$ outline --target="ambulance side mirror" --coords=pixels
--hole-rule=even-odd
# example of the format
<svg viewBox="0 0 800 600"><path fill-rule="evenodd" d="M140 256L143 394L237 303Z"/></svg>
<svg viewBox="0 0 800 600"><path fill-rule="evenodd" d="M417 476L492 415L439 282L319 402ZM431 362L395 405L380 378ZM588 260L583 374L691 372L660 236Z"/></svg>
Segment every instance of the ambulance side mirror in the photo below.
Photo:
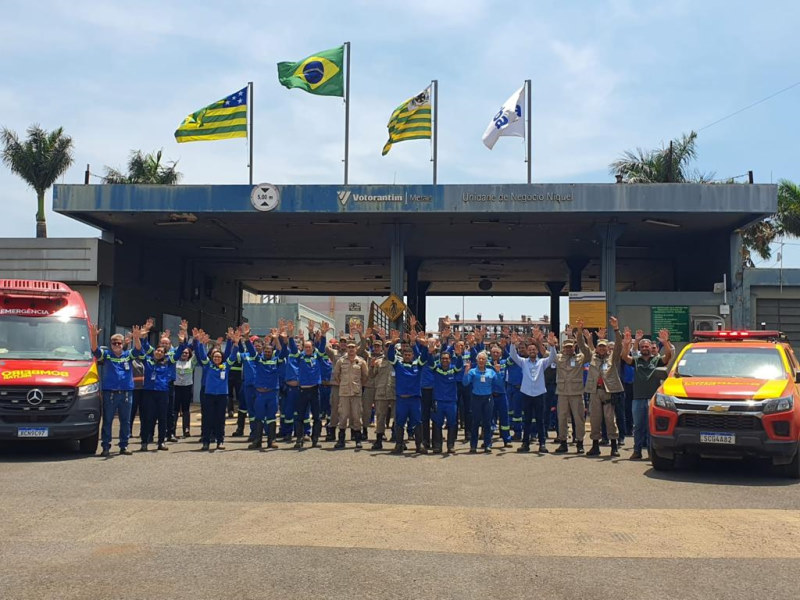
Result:
<svg viewBox="0 0 800 600"><path fill-rule="evenodd" d="M795 383L800 383L800 371L797 371L795 375Z"/></svg>

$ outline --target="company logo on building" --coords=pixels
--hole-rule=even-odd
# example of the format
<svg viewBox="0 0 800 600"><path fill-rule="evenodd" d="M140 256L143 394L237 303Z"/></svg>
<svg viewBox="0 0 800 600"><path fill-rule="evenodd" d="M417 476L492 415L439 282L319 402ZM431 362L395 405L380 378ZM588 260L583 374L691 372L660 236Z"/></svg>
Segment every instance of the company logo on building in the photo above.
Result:
<svg viewBox="0 0 800 600"><path fill-rule="evenodd" d="M338 198L343 207L344 206L345 206L352 194L352 192L348 190L339 190L337 193Z"/></svg>
<svg viewBox="0 0 800 600"><path fill-rule="evenodd" d="M342 206L345 206L352 198L352 202L363 203L398 203L421 202L432 202L432 196L426 195L392 194L382 194L378 195L353 193L351 190L338 190L337 195L338 199Z"/></svg>

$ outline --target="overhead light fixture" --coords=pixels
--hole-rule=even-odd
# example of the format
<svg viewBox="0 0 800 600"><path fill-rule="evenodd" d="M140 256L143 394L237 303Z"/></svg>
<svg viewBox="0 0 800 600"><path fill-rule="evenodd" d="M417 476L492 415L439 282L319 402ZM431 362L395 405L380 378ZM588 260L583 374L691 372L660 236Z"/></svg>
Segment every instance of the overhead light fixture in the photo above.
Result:
<svg viewBox="0 0 800 600"><path fill-rule="evenodd" d="M510 250L510 246L501 246L489 243L489 244L480 245L476 245L470 246L470 250L483 251L505 251Z"/></svg>
<svg viewBox="0 0 800 600"><path fill-rule="evenodd" d="M214 245L201 245L198 249L208 250L231 251L235 251L238 249L234 246Z"/></svg>
<svg viewBox="0 0 800 600"><path fill-rule="evenodd" d="M384 263L374 263L370 261L366 261L362 263L356 263L350 264L350 268L374 268L385 267Z"/></svg>
<svg viewBox="0 0 800 600"><path fill-rule="evenodd" d="M374 249L370 246L367 246L352 244L348 245L340 246L334 246L334 250L341 251L366 251Z"/></svg>
<svg viewBox="0 0 800 600"><path fill-rule="evenodd" d="M198 219L196 215L192 213L170 213L168 218L154 222L155 225L160 226L183 225L190 225L196 222Z"/></svg>
<svg viewBox="0 0 800 600"><path fill-rule="evenodd" d="M302 291L308 291L309 289L308 287L298 286L291 286L287 288L281 288L285 290Z"/></svg>
<svg viewBox="0 0 800 600"><path fill-rule="evenodd" d="M342 221L335 219L325 221L312 221L311 225L327 226L352 225L356 225L357 223L353 221Z"/></svg>
<svg viewBox="0 0 800 600"><path fill-rule="evenodd" d="M654 219L644 219L643 222L651 224L656 225L673 228L679 228L682 226L679 224L667 221L660 220Z"/></svg>

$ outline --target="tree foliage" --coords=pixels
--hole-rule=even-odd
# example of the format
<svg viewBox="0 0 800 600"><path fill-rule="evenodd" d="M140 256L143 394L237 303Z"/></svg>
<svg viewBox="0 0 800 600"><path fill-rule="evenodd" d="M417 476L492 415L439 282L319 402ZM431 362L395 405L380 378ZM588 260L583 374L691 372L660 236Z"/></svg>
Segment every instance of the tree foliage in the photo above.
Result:
<svg viewBox="0 0 800 600"><path fill-rule="evenodd" d="M106 173L103 179L106 184L152 184L173 185L178 183L182 177L181 173L176 170L177 161L171 161L162 164L162 150L152 153L144 153L140 150L132 151L127 167L127 174L113 168L105 166Z"/></svg>
<svg viewBox="0 0 800 600"><path fill-rule="evenodd" d="M64 134L60 127L50 132L43 129L36 123L27 128L27 140L21 141L15 132L4 128L0 131L0 142L2 142L2 162L13 172L22 178L37 193L36 233L37 237L47 237L44 204L45 193L66 171L73 162L73 145L72 138Z"/></svg>

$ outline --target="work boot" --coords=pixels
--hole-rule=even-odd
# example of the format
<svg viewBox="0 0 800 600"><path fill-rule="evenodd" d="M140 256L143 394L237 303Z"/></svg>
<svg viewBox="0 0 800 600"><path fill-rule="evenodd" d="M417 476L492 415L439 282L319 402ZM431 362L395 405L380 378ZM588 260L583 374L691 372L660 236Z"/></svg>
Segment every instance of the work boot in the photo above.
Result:
<svg viewBox="0 0 800 600"><path fill-rule="evenodd" d="M239 411L237 418L237 425L235 430L232 434L232 437L239 437L243 436L244 432L244 428L246 416L247 416L246 412Z"/></svg>
<svg viewBox="0 0 800 600"><path fill-rule="evenodd" d="M632 460L639 460L643 459L641 451L635 450L634 450L631 455L629 459Z"/></svg>
<svg viewBox="0 0 800 600"><path fill-rule="evenodd" d="M449 427L447 431L447 454L454 454L455 450L454 448L457 436L457 429L454 427Z"/></svg>
<svg viewBox="0 0 800 600"><path fill-rule="evenodd" d="M377 433L375 442L371 445L371 450L383 450L383 446L382 442L384 438L384 434L380 433Z"/></svg>
<svg viewBox="0 0 800 600"><path fill-rule="evenodd" d="M182 412L182 423L183 437L186 438L190 437L190 412L191 411L187 410Z"/></svg>
<svg viewBox="0 0 800 600"><path fill-rule="evenodd" d="M327 442L336 441L336 436L335 427L329 426L327 427L326 428L326 436L325 441Z"/></svg>
<svg viewBox="0 0 800 600"><path fill-rule="evenodd" d="M403 439L404 435L404 432L402 427L398 425L395 428L395 446L391 453L391 454L400 455L403 453L404 447Z"/></svg>
<svg viewBox="0 0 800 600"><path fill-rule="evenodd" d="M261 449L263 440L263 422L259 421L254 423L254 433L252 442L248 445L248 449Z"/></svg>
<svg viewBox="0 0 800 600"><path fill-rule="evenodd" d="M416 453L423 454L428 454L428 449L423 440L423 431L421 425L417 425L414 430L415 448Z"/></svg>
<svg viewBox="0 0 800 600"><path fill-rule="evenodd" d="M361 443L362 436L362 432L357 430L355 432L355 449L358 449L357 450L362 448L362 441Z"/></svg>
<svg viewBox="0 0 800 600"><path fill-rule="evenodd" d="M334 446L334 449L344 449L346 445L345 439L346 437L346 429L339 429L338 436L338 440Z"/></svg>
<svg viewBox="0 0 800 600"><path fill-rule="evenodd" d="M146 443L142 443L141 446L140 451L143 452L147 452L148 450L148 444Z"/></svg>
<svg viewBox="0 0 800 600"><path fill-rule="evenodd" d="M598 440L593 440L591 449L585 454L588 456L599 456L600 454L600 444Z"/></svg>
<svg viewBox="0 0 800 600"><path fill-rule="evenodd" d="M442 454L442 430L440 426L434 425L431 432L432 436L432 450L434 454Z"/></svg>
<svg viewBox="0 0 800 600"><path fill-rule="evenodd" d="M546 446L546 445L542 443L542 444L539 445L539 451L538 449L539 454L545 454L549 453L549 451Z"/></svg>
<svg viewBox="0 0 800 600"><path fill-rule="evenodd" d="M301 421L295 425L295 434L296 440L294 446L295 449L302 449L304 445L304 441L305 437L304 432L304 425Z"/></svg>
<svg viewBox="0 0 800 600"><path fill-rule="evenodd" d="M321 432L322 426L321 422L317 418L314 422L312 427L311 434L312 447L319 447L319 440Z"/></svg>
<svg viewBox="0 0 800 600"><path fill-rule="evenodd" d="M267 429L268 433L267 438L267 448L272 449L277 449L278 447L276 442L277 432L277 423L274 421L268 424Z"/></svg>
<svg viewBox="0 0 800 600"><path fill-rule="evenodd" d="M560 454L569 452L568 451L568 446L567 442L563 441L562 441L558 448L553 452L559 454Z"/></svg>
<svg viewBox="0 0 800 600"><path fill-rule="evenodd" d="M619 451L618 450L618 445L617 440L612 439L611 442L611 451L610 455L613 457L619 457L620 455Z"/></svg>
<svg viewBox="0 0 800 600"><path fill-rule="evenodd" d="M422 422L422 440L425 447L430 448L431 446L431 436L430 421Z"/></svg>
<svg viewBox="0 0 800 600"><path fill-rule="evenodd" d="M523 438L523 441L519 448L518 447L516 451L519 453L529 453L530 451L530 442L528 441Z"/></svg>
<svg viewBox="0 0 800 600"><path fill-rule="evenodd" d="M157 445L157 450L162 451L168 451L169 449L166 445L166 444L162 442Z"/></svg>
<svg viewBox="0 0 800 600"><path fill-rule="evenodd" d="M580 455L580 454L584 454L584 447L583 442L579 441L576 441L576 453Z"/></svg>
<svg viewBox="0 0 800 600"><path fill-rule="evenodd" d="M104 449L103 449L100 455L102 457L110 457L110 449L106 448Z"/></svg>
<svg viewBox="0 0 800 600"><path fill-rule="evenodd" d="M361 441L368 441L368 427L364 426L366 427L363 427L360 433L360 437Z"/></svg>

